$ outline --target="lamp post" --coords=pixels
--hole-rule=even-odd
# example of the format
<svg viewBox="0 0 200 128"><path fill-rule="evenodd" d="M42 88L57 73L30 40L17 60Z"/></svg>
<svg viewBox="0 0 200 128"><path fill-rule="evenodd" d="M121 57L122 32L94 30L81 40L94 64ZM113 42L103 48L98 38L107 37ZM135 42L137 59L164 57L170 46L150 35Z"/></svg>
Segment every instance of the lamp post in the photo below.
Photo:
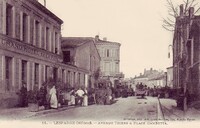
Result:
<svg viewBox="0 0 200 128"><path fill-rule="evenodd" d="M173 46L170 44L168 47L168 58L170 58L170 46L173 50Z"/></svg>

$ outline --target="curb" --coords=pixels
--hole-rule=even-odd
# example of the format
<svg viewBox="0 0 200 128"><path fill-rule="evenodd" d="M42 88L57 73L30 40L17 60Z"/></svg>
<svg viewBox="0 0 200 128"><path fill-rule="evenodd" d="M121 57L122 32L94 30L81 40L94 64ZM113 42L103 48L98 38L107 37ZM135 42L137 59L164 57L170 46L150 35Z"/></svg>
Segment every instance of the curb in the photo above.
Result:
<svg viewBox="0 0 200 128"><path fill-rule="evenodd" d="M64 107L56 109L55 109L41 110L37 112L34 112L36 113L30 116L26 117L24 118L28 118L40 116L45 114L49 114L58 112L67 110L75 108L75 106L67 106L69 107ZM33 111L32 113L34 113Z"/></svg>
<svg viewBox="0 0 200 128"><path fill-rule="evenodd" d="M165 120L164 115L161 104L159 98L157 98L157 118L163 120Z"/></svg>

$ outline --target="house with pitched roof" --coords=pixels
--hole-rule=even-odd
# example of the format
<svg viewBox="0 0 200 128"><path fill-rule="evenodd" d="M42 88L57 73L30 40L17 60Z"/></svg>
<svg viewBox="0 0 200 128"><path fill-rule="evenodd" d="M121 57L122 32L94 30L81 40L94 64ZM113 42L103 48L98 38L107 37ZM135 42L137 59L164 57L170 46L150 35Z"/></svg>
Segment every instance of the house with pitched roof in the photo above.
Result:
<svg viewBox="0 0 200 128"><path fill-rule="evenodd" d="M94 39L89 37L64 37L63 36L61 45L63 57L63 63L73 65L81 69L87 70L89 72L88 79L89 79L88 83L90 87L94 87L95 79L96 79L96 75L100 72L99 67L100 69L100 62L101 58L96 47L95 42L94 44ZM77 75L76 79L78 79L74 86L83 86L79 84L82 83L83 79L80 78L84 78L86 77L81 77L82 74L77 74L76 77Z"/></svg>

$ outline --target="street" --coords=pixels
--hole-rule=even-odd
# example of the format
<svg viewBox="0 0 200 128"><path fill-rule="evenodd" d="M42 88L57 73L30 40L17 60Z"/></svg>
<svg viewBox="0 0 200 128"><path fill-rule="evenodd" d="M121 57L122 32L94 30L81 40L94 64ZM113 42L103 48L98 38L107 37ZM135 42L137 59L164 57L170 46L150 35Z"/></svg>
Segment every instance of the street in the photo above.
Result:
<svg viewBox="0 0 200 128"><path fill-rule="evenodd" d="M142 120L146 119L151 120L157 119L158 115L157 110L158 102L157 98L149 97L146 98L148 99L139 99L136 97L130 97L126 98L118 98L116 103L115 103L111 105L91 105L87 107L77 107L63 111L55 113L52 113L34 117L25 120L41 120L39 121L46 120L89 120L93 121L100 120L104 121L105 120Z"/></svg>

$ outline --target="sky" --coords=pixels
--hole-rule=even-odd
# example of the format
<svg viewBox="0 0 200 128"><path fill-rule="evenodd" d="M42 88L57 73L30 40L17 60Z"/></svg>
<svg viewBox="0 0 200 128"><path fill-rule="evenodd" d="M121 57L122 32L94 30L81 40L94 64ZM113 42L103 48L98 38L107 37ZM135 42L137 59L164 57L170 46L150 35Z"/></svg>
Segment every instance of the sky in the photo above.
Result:
<svg viewBox="0 0 200 128"><path fill-rule="evenodd" d="M162 70L166 71L166 68L172 66L172 58L168 58L168 53L169 51L168 46L172 43L173 33L166 30L162 27L162 18L167 16L166 0L46 0L46 7L64 21L64 23L62 26L62 36L69 37L95 37L95 35L99 34L101 40L106 37L108 41L118 42L121 43L120 56L120 71L124 73L126 78L133 77L142 73L143 73L145 68L147 69L154 68L152 69ZM42 0L39 1L43 4Z"/></svg>

